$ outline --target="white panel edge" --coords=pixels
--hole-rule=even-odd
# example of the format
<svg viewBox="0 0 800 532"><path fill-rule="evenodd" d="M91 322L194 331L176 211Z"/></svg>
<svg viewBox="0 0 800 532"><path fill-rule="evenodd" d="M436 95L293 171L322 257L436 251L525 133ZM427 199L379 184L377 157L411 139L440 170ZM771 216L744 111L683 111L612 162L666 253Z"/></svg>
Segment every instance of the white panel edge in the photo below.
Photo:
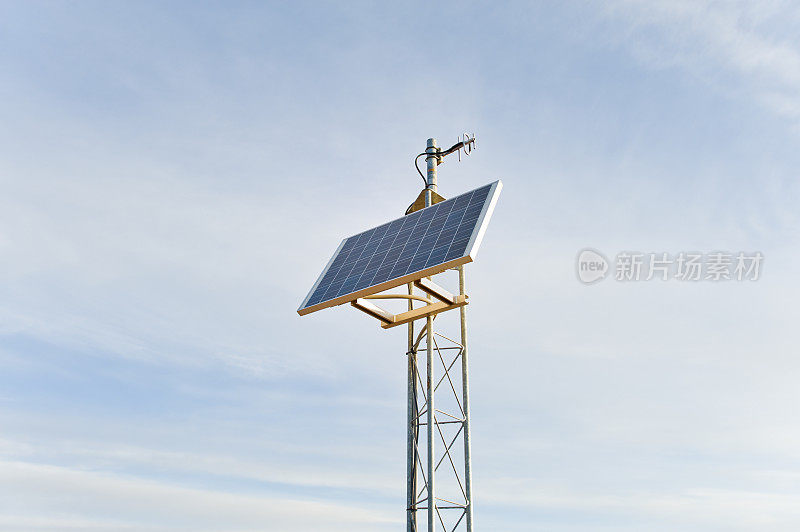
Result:
<svg viewBox="0 0 800 532"><path fill-rule="evenodd" d="M485 203L484 208L480 215L477 226L478 230L474 232L470 241L467 247L467 254L473 261L476 256L496 204L503 186L501 179L493 183L489 193L489 201Z"/></svg>

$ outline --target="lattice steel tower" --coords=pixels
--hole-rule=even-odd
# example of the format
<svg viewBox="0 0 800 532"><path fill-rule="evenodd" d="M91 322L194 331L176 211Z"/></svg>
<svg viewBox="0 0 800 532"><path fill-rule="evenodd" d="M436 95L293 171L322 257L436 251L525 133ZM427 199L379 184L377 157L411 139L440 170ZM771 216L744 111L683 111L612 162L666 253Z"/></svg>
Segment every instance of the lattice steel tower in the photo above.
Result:
<svg viewBox="0 0 800 532"><path fill-rule="evenodd" d="M502 187L498 181L448 200L438 195L437 166L451 153L470 153L476 139L466 136L448 150L441 150L434 139L428 139L426 150L418 156L426 158L425 188L403 217L343 240L298 310L300 315L348 302L354 307L380 320L383 329L408 324L407 481L407 532L473 530L473 515L466 304L464 265L474 259ZM433 329L438 314L454 309L459 309L459 333L446 335ZM449 269L458 273L458 293L454 294L432 281L432 275L445 275ZM378 306L373 300L402 299L407 301L407 311L396 314ZM405 284L407 293L382 293ZM425 363L418 358L424 341ZM414 325L417 320L425 324L417 332ZM425 303L415 308L415 302Z"/></svg>

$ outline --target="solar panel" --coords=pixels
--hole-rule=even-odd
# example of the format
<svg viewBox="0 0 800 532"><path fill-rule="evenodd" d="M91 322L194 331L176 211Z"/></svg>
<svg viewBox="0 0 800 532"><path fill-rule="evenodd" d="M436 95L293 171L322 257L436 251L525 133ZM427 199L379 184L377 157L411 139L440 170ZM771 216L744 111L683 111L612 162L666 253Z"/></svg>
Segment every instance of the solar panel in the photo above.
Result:
<svg viewBox="0 0 800 532"><path fill-rule="evenodd" d="M328 307L355 300L356 298L390 289L474 260L487 225L502 187L500 180L355 235L343 240L297 311L303 315Z"/></svg>

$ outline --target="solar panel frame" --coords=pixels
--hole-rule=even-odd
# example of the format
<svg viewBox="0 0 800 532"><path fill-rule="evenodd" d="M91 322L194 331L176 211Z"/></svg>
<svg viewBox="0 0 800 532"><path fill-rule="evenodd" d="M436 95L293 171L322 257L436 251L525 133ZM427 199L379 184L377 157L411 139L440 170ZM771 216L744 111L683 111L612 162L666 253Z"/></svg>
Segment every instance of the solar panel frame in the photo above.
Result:
<svg viewBox="0 0 800 532"><path fill-rule="evenodd" d="M498 180L489 185L489 190L478 211L478 204L470 205L471 195L486 187L481 187L432 206L343 239L310 290L297 311L301 315L352 301L358 298L400 286L473 261L478 251L502 187L502 182ZM309 302L323 281L327 281L328 290L338 293L345 285L347 292L309 306ZM392 278L392 272L402 265L406 274ZM452 220L459 219L454 228L446 224L452 213ZM397 253L397 257L383 267L383 260ZM442 230L436 228L436 234L426 235L432 227L437 228L441 223ZM342 265L334 274L332 268L335 262ZM451 231L454 236L441 238L444 233ZM475 217L475 225L463 225L465 220L469 223ZM406 248L413 249L413 253L404 255ZM367 286L362 285L361 277L369 281ZM418 264L417 269L408 271L412 264ZM393 242L383 244L390 236ZM467 237L466 231L468 227L472 228ZM466 241L463 251L457 252ZM416 255L421 249L425 255Z"/></svg>

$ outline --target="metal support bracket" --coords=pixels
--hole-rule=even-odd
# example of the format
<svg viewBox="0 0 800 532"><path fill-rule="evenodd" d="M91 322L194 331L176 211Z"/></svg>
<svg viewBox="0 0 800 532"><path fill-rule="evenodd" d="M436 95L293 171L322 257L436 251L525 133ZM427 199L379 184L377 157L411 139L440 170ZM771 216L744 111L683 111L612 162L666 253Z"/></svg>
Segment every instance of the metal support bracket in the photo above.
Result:
<svg viewBox="0 0 800 532"><path fill-rule="evenodd" d="M454 305L456 302L457 296L451 293L442 287L427 278L422 278L413 282L416 286L426 293L450 305Z"/></svg>
<svg viewBox="0 0 800 532"><path fill-rule="evenodd" d="M418 319L424 318L467 305L467 295L454 295L428 280L421 284L417 284L421 281L414 282L424 291L442 301L430 302L424 306L398 314L393 314L374 304L366 298L359 298L351 302L352 306L381 321L381 326L386 329L405 324ZM405 294L397 296L408 298Z"/></svg>

